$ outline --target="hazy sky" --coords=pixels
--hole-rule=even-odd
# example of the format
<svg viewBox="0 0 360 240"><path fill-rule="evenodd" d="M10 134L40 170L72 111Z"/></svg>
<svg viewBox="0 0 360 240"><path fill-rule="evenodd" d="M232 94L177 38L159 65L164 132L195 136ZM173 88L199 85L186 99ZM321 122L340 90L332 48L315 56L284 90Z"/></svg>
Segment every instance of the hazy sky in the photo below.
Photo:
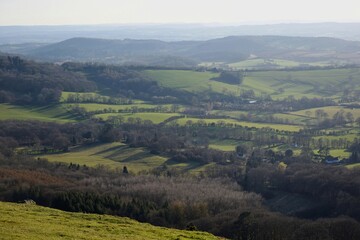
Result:
<svg viewBox="0 0 360 240"><path fill-rule="evenodd" d="M248 23L301 22L323 22L327 21L342 22L360 22L360 0L0 0L0 25L54 25L89 24L126 23Z"/></svg>

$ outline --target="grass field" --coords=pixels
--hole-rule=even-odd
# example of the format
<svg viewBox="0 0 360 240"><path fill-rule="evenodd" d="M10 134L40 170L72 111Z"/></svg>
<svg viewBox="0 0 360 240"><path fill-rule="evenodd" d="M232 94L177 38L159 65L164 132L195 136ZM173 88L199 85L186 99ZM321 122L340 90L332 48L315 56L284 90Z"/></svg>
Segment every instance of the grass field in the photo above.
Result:
<svg viewBox="0 0 360 240"><path fill-rule="evenodd" d="M0 120L7 120L11 119L22 120L36 120L50 122L57 122L61 123L68 122L72 122L77 121L71 115L67 113L65 109L60 105L37 106L19 106L7 104L0 104Z"/></svg>
<svg viewBox="0 0 360 240"><path fill-rule="evenodd" d="M209 146L209 148L215 149L223 151L235 151L237 145L239 145L239 142L234 140L211 140Z"/></svg>
<svg viewBox="0 0 360 240"><path fill-rule="evenodd" d="M275 99L283 98L292 95L296 98L300 98L304 96L311 98L316 97L327 97L336 99L341 95L345 87L349 87L353 89L360 89L360 69L331 69L329 70L318 70L296 71L273 71L251 72L247 74L241 87L243 89L250 90L254 90L256 94L265 93L270 94ZM280 88L284 91L279 91Z"/></svg>
<svg viewBox="0 0 360 240"><path fill-rule="evenodd" d="M216 81L210 79L218 77L220 75L217 73L205 72L201 72L182 70L148 70L144 72L153 79L157 81L161 86L183 90L190 92L202 92L211 90L211 91L220 93L229 92L234 92L234 85L232 85Z"/></svg>
<svg viewBox="0 0 360 240"><path fill-rule="evenodd" d="M126 121L130 118L136 119L137 118L141 119L142 120L150 120L152 123L157 124L161 123L162 122L171 117L176 116L180 116L180 114L176 113L162 113L148 112L150 113L144 112L146 113L114 113L98 114L94 117L105 120L109 118L111 116L120 116L124 117L125 122Z"/></svg>
<svg viewBox="0 0 360 240"><path fill-rule="evenodd" d="M0 239L7 240L19 240L25 239L29 240L48 239L84 239L93 240L116 239L141 240L149 239L158 240L194 239L202 240L221 239L208 233L193 231L185 231L160 227L156 227L152 225L135 221L128 218L104 215L77 213L71 213L30 204L21 204L0 202Z"/></svg>
<svg viewBox="0 0 360 240"><path fill-rule="evenodd" d="M143 148L130 148L122 143L114 142L115 143L101 144L95 144L71 150L71 152L66 153L43 155L42 157L46 158L50 161L55 162L61 162L85 165L93 167L99 165L103 165L112 168L122 168L126 165L129 171L136 173L145 170L150 170L161 165L167 160L167 158L151 154Z"/></svg>
<svg viewBox="0 0 360 240"><path fill-rule="evenodd" d="M171 169L178 169L185 172L196 173L201 171L208 165L202 165L197 162L191 162L181 163L168 160L167 157L151 154L144 148L131 148L124 144L117 142L113 143L101 144L94 144L83 147L73 148L70 152L55 154L41 155L41 157L46 158L52 162L61 162L70 164L70 163L82 165L86 165L90 167L95 167L101 165L114 169L118 168L121 169L126 165L130 172L137 173L144 171L149 171L165 164Z"/></svg>
<svg viewBox="0 0 360 240"><path fill-rule="evenodd" d="M322 110L327 113L329 118L332 118L337 112L344 111L344 117L349 112L353 114L354 119L359 118L360 116L360 109L352 109L341 106L327 106L329 107L313 108L294 112L290 112L293 114L314 118L316 117L316 111L318 110Z"/></svg>
<svg viewBox="0 0 360 240"><path fill-rule="evenodd" d="M233 68L240 69L254 69L269 68L269 67L274 68L278 68L297 67L302 65L315 66L323 66L330 65L324 62L303 63L289 60L279 59L265 59L257 58L255 59L251 59L238 62L229 64L228 65Z"/></svg>
<svg viewBox="0 0 360 240"><path fill-rule="evenodd" d="M352 169L356 167L356 168L360 168L360 163L356 163L354 164L350 164L346 166L347 168Z"/></svg>
<svg viewBox="0 0 360 240"><path fill-rule="evenodd" d="M176 120L178 124L182 125L186 125L188 121L190 121L194 124L200 122L198 121L204 122L207 124L221 124L219 123L228 124L236 124L245 127L253 128L251 127L258 128L270 128L281 131L298 132L298 131L303 128L301 126L293 125L277 124L257 123L241 121L239 121L232 119L202 119L198 118L186 117L187 118L183 118Z"/></svg>
<svg viewBox="0 0 360 240"><path fill-rule="evenodd" d="M121 110L132 110L136 111L140 109L153 109L157 108L166 109L166 111L170 111L172 106L172 104L160 104L162 105L152 104L143 103L133 104L120 105L108 104L88 103L82 103L78 104L65 104L63 105L69 108L76 106L81 107L86 109L86 111L97 111L107 109L111 109L116 111ZM182 109L180 106L180 110Z"/></svg>
<svg viewBox="0 0 360 240"><path fill-rule="evenodd" d="M310 98L321 97L338 98L342 93L345 88L360 89L360 69L337 69L317 70L295 71L270 71L248 72L243 82L240 87L211 80L210 79L218 76L218 73L189 71L183 70L148 70L144 72L161 85L166 87L184 90L191 92L201 92L210 90L215 92L229 94L227 93L239 94L241 90L252 90L258 95L263 93L270 94L275 99L280 99L292 95L296 98L300 98L305 96ZM295 63L285 61L280 63L290 65Z"/></svg>

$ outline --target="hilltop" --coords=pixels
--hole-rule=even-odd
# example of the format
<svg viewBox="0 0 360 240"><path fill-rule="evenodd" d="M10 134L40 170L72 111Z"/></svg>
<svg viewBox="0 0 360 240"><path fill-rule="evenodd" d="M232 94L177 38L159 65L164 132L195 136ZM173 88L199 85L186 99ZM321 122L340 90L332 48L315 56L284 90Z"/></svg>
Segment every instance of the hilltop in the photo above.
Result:
<svg viewBox="0 0 360 240"><path fill-rule="evenodd" d="M30 204L19 204L0 202L0 225L1 239L65 239L126 239L138 240L145 239L154 239L159 240L164 239L194 239L203 240L220 239L208 233L193 231L185 231L160 227L156 227L149 224L137 222L128 218L94 214L72 213L62 211Z"/></svg>
<svg viewBox="0 0 360 240"><path fill-rule="evenodd" d="M274 36L230 36L228 37L220 38L203 41L179 41L167 42L159 40L144 40L126 39L122 40L112 39L80 38L73 38L60 42L43 46L37 46L30 50L27 48L22 51L18 49L21 53L35 59L55 61L83 61L115 63L126 64L139 64L163 66L192 66L204 62L216 62L233 63L248 59L259 58L276 58L303 62L326 61L344 61L347 63L360 63L360 42L324 37L296 37Z"/></svg>

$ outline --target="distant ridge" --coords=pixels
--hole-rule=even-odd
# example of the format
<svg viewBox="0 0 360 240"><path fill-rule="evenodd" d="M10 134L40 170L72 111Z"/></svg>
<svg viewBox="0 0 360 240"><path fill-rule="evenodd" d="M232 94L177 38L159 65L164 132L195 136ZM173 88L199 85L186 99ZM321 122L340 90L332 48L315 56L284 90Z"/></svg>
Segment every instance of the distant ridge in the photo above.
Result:
<svg viewBox="0 0 360 240"><path fill-rule="evenodd" d="M129 39L117 40L86 38L73 38L57 43L39 47L27 52L28 56L44 60L57 61L63 61L70 60L74 61L127 62L131 62L148 63L152 61L157 61L162 58L167 58L171 57L180 61L210 62L235 62L247 59L251 56L266 58L279 58L300 61L320 61L332 59L338 59L351 60L355 62L359 62L360 54L360 42L324 37L295 37L273 36L231 36L227 37L203 41L184 41L168 42L157 40L135 40Z"/></svg>

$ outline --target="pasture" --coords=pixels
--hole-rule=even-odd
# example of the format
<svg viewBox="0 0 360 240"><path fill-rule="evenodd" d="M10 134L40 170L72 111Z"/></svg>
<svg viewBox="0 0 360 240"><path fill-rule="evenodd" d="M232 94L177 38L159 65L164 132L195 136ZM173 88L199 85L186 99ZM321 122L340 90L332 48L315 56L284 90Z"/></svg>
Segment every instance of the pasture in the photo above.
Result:
<svg viewBox="0 0 360 240"><path fill-rule="evenodd" d="M209 240L218 238L208 233L195 231L186 231L161 227L157 227L146 223L142 223L123 217L81 213L74 213L38 206L34 204L24 204L0 202L0 225L1 239L18 240L26 239L30 240L55 239L87 239L92 240L115 239L148 240L188 239Z"/></svg>
<svg viewBox="0 0 360 240"><path fill-rule="evenodd" d="M148 112L144 112L142 113L112 113L98 114L94 115L96 119L97 118L101 119L106 120L110 117L115 116L120 116L124 118L124 121L136 121L136 119L141 119L142 121L147 120L148 120L155 124L159 124L159 123L163 122L171 117L177 116L181 115L177 113L164 113Z"/></svg>
<svg viewBox="0 0 360 240"><path fill-rule="evenodd" d="M148 70L144 72L162 86L196 93L197 92L203 92L208 91L220 93L227 93L234 92L234 85L232 85L212 80L211 79L219 76L219 73L205 72L200 72L185 70Z"/></svg>
<svg viewBox="0 0 360 240"><path fill-rule="evenodd" d="M270 71L248 72L241 87L246 90L253 90L257 94L265 93L271 95L273 99L279 99L284 98L290 95L294 96L296 98L307 97L312 98L317 97L321 97L337 99L342 94L344 89L349 88L354 89L360 89L360 69L354 69L338 69L316 70L294 71Z"/></svg>
<svg viewBox="0 0 360 240"><path fill-rule="evenodd" d="M189 117L185 117L185 118L178 119L177 118L176 123L180 125L185 125L190 123L193 124L222 125L220 126L232 125L236 125L244 127L261 129L262 128L271 128L275 130L281 131L298 132L303 127L295 125L277 124L248 122L242 121L238 121L234 119L229 119L225 118L215 119L217 118L211 119L207 118L205 119Z"/></svg>
<svg viewBox="0 0 360 240"><path fill-rule="evenodd" d="M73 149L69 152L65 153L42 155L41 157L47 158L50 162L61 162L70 164L70 163L95 167L101 165L111 168L123 168L123 166L127 166L128 170L135 173L145 170L150 170L163 164L168 159L161 156L151 154L143 148L130 148L126 145L118 142L102 144L95 144Z"/></svg>
<svg viewBox="0 0 360 240"><path fill-rule="evenodd" d="M329 107L312 108L304 110L292 112L290 113L293 114L306 117L315 118L316 118L316 112L319 110L321 110L325 112L329 118L333 118L334 115L338 112L344 111L343 112L345 117L347 113L351 113L353 115L354 119L356 119L360 117L360 109L356 108L355 109L347 108L343 106L327 106Z"/></svg>
<svg viewBox="0 0 360 240"><path fill-rule="evenodd" d="M71 114L67 113L65 109L60 105L35 106L20 106L8 104L0 104L0 120L35 120L49 122L56 122L61 123L72 122L77 121Z"/></svg>

